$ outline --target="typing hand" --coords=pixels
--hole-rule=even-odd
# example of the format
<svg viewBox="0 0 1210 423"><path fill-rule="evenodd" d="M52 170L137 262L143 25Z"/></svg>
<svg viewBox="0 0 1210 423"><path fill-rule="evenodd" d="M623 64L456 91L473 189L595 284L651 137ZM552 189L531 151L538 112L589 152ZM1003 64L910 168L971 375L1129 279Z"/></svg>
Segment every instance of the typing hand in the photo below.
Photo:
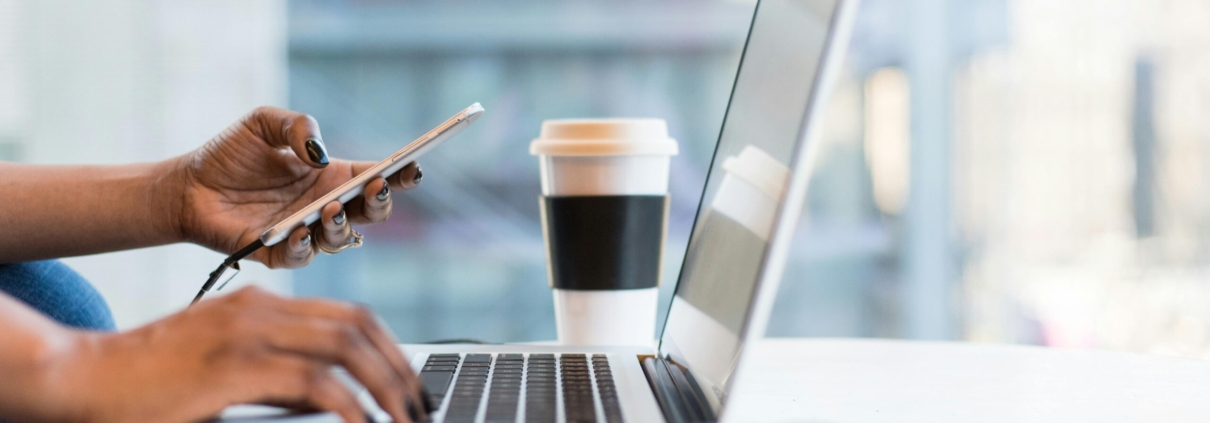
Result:
<svg viewBox="0 0 1210 423"><path fill-rule="evenodd" d="M397 422L411 422L407 409L424 414L422 387L391 337L367 310L330 301L285 299L250 286L230 295L210 300L138 329L120 334L89 334L63 360L64 366L51 381L55 395L65 406L80 407L83 420L105 422L189 422L217 416L226 406L251 403L336 412L347 422L365 422L365 412L352 393L330 372L333 365L341 365L370 392L380 407Z"/></svg>
<svg viewBox="0 0 1210 423"><path fill-rule="evenodd" d="M197 150L175 159L174 173L164 178L180 207L175 211L176 225L185 239L224 253L231 253L257 239L264 230L371 167L376 163L334 159L329 157L316 121L308 115L270 107L261 107L248 114ZM413 163L386 179L378 178L367 184L361 197L351 200L345 207L335 201L323 207L320 220L308 228L298 228L283 242L256 252L250 257L272 268L295 268L307 265L321 246L330 251L345 245L351 234L350 224L385 222L391 212L391 194L416 187L423 175L418 165Z"/></svg>

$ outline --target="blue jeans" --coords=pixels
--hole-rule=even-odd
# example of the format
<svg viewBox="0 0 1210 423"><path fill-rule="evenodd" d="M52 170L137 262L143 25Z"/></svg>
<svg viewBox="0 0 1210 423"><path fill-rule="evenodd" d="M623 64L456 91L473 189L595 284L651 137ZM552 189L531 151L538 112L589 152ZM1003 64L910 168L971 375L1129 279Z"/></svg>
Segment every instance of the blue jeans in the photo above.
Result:
<svg viewBox="0 0 1210 423"><path fill-rule="evenodd" d="M18 299L63 324L81 329L111 331L115 330L115 324L109 308L104 299L87 280L59 261L42 261L7 264L0 264L0 291Z"/></svg>

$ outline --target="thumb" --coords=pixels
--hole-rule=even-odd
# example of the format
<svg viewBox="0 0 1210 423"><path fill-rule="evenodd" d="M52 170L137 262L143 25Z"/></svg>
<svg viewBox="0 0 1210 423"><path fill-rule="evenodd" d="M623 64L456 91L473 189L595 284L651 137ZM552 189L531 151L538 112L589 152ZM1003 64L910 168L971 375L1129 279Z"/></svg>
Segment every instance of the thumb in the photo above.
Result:
<svg viewBox="0 0 1210 423"><path fill-rule="evenodd" d="M257 124L253 126L264 141L274 148L289 148L305 163L315 168L323 168L329 164L329 156L321 135L318 122L310 115L289 110L266 106L259 108L252 112L252 118Z"/></svg>

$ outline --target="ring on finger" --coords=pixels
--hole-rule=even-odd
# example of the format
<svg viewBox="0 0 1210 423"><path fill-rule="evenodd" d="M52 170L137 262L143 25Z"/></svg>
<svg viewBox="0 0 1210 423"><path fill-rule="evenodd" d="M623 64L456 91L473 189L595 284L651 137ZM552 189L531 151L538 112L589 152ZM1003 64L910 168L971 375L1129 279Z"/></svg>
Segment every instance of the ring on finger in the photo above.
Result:
<svg viewBox="0 0 1210 423"><path fill-rule="evenodd" d="M363 243L363 235L350 227L351 234L344 244L335 248L329 248L322 243L317 243L319 250L329 255L338 253L346 249L360 247Z"/></svg>

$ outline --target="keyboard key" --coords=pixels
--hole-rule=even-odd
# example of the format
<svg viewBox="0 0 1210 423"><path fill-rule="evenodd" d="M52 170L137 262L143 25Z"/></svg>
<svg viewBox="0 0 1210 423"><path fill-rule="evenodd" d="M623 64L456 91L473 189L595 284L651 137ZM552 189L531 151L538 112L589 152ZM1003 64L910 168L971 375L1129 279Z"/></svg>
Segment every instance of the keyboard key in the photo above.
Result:
<svg viewBox="0 0 1210 423"><path fill-rule="evenodd" d="M593 399L593 392L587 364L583 355L570 355L566 354L561 357L561 366L560 373L562 380L562 387L565 417L568 422L595 422L596 415Z"/></svg>
<svg viewBox="0 0 1210 423"><path fill-rule="evenodd" d="M598 360L594 354L593 368L598 394L601 398L602 410L607 423L622 423L623 419L616 389L607 361L603 360Z"/></svg>
<svg viewBox="0 0 1210 423"><path fill-rule="evenodd" d="M464 359L464 363L477 363L481 362L486 363L490 363L492 358L492 354L468 354Z"/></svg>
<svg viewBox="0 0 1210 423"><path fill-rule="evenodd" d="M421 373L422 380L429 388L431 399L439 405L448 396L446 422L473 422L481 411L485 422L515 422L520 409L521 397L525 398L525 413L522 419L527 423L554 422L557 415L559 396L557 392L561 392L563 408L568 422L597 422L597 412L594 396L599 396L605 423L619 423L623 422L619 399L607 356L600 354L526 354L494 354L433 354L427 358ZM485 409L480 411L480 405L486 401Z"/></svg>
<svg viewBox="0 0 1210 423"><path fill-rule="evenodd" d="M431 393L438 394L444 393L446 391L453 376L453 372L437 371L422 371L419 375L422 382Z"/></svg>

